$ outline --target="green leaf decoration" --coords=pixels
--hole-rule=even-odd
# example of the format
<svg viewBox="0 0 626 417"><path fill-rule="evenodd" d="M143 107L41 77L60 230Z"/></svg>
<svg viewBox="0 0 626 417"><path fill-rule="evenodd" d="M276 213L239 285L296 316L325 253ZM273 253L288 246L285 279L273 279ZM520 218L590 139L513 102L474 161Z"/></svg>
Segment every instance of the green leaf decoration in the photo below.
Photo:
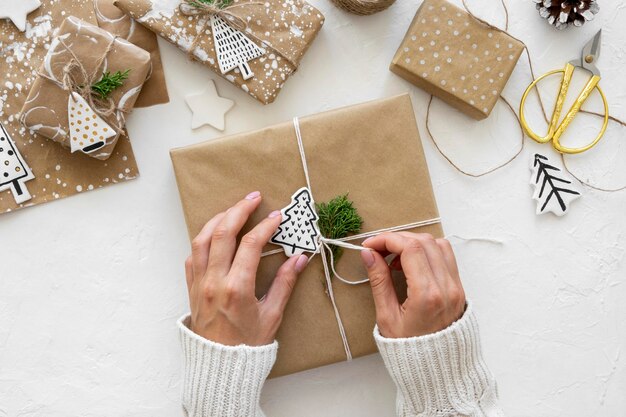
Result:
<svg viewBox="0 0 626 417"><path fill-rule="evenodd" d="M128 77L130 70L130 68L123 72L119 71L113 74L107 71L103 73L102 77L97 83L93 84L91 88L94 93L101 99L106 100L111 93L117 88L123 85L124 82Z"/></svg>
<svg viewBox="0 0 626 417"><path fill-rule="evenodd" d="M232 4L233 0L191 0L193 1L188 1L188 4L194 7L201 7L206 4L211 5L215 5L217 8L222 9Z"/></svg>
<svg viewBox="0 0 626 417"><path fill-rule="evenodd" d="M358 233L361 229L363 224L363 220L352 203L348 198L348 193L334 198L326 203L316 204L316 210L319 218L318 223L319 228L323 236L332 239L338 239L346 237L351 233ZM342 248L331 245L332 254L336 263L342 254Z"/></svg>

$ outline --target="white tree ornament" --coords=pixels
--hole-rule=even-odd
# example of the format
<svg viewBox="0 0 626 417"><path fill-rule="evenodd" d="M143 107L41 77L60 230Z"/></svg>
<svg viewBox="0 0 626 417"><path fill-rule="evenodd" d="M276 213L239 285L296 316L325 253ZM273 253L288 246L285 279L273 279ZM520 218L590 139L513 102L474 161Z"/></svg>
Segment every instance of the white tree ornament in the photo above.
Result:
<svg viewBox="0 0 626 417"><path fill-rule="evenodd" d="M532 172L531 183L535 188L532 198L537 201L536 215L551 212L558 216L566 214L572 201L580 197L580 193L573 184L573 179L569 176L554 162L549 160L546 156L539 154L535 154L531 162L531 170Z"/></svg>
<svg viewBox="0 0 626 417"><path fill-rule="evenodd" d="M101 148L106 145L106 140L116 135L115 130L100 117L78 93L72 92L69 97L68 102L68 117L70 132L70 144L71 152L81 151L87 154L91 153Z"/></svg>
<svg viewBox="0 0 626 417"><path fill-rule="evenodd" d="M223 18L213 15L211 19L212 30L218 63L222 74L226 74L238 66L244 80L251 78L254 75L248 63L250 61L263 55L266 52L240 31L230 26Z"/></svg>
<svg viewBox="0 0 626 417"><path fill-rule="evenodd" d="M306 186L297 191L291 198L291 204L281 210L283 216L283 220L269 242L279 245L283 247L287 256L291 257L306 252L316 253L319 246L318 237L321 235L318 227L318 217L314 208L314 202L310 191Z"/></svg>
<svg viewBox="0 0 626 417"><path fill-rule="evenodd" d="M35 178L30 169L3 125L0 124L1 129L0 134L0 191L10 189L17 204L22 204L32 198L25 185L26 182Z"/></svg>

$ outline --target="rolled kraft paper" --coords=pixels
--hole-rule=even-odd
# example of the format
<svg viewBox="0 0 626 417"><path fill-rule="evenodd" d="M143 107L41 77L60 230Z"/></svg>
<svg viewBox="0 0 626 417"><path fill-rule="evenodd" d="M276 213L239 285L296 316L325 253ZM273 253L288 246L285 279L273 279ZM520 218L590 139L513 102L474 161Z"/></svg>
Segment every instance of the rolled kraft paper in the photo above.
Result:
<svg viewBox="0 0 626 417"><path fill-rule="evenodd" d="M311 182L313 199L320 204L347 192L364 220L362 233L439 217L438 212L410 98L406 95L394 97L300 118L299 123ZM196 235L210 218L237 202L251 190L261 190L263 201L242 232L246 232L273 211L289 204L292 193L306 184L293 123L289 122L256 131L222 138L170 151L190 238ZM326 290L322 262L318 254L300 276L286 309L277 338L281 347L271 375L275 377L345 360L346 356L331 303ZM376 346L372 336L376 313L368 283L354 286L333 279L333 290L352 354L357 357L376 352ZM266 293L278 268L287 259L283 253L262 257L257 279L256 291L259 298ZM358 251L346 250L337 265L337 272L344 278L356 280L366 276ZM440 223L410 230L430 233L437 237L444 235ZM395 277L400 298L405 296L406 287L403 277ZM268 244L265 251L279 248Z"/></svg>
<svg viewBox="0 0 626 417"><path fill-rule="evenodd" d="M524 44L503 31L479 21L466 11L444 0L425 0L418 10L390 65L391 71L461 111L469 116L479 120L489 116L508 80L524 48Z"/></svg>
<svg viewBox="0 0 626 417"><path fill-rule="evenodd" d="M247 62L255 75L245 81L239 69L234 69L222 75L216 56L214 40L208 15L187 16L181 13L178 1L138 0L116 0L114 4L127 13L133 18L187 53L194 59L199 61L264 104L274 102L284 83L297 68L302 58L324 23L324 17L316 8L301 0L271 0L228 9L234 14L242 18L248 24L245 34L266 51L262 56ZM247 1L234 0L233 5L249 3Z"/></svg>
<svg viewBox="0 0 626 417"><path fill-rule="evenodd" d="M161 57L156 35L146 28L138 24L127 15L114 5L114 0L93 0L98 26L108 31L113 34L125 39L150 53L151 57L151 70L148 77L136 102L134 107L148 107L153 105L167 103L169 99Z"/></svg>
<svg viewBox="0 0 626 417"><path fill-rule="evenodd" d="M97 73L96 80L106 71L113 73L130 69L128 77L121 86L115 89L110 96L120 111L102 118L110 125L123 128L126 115L131 111L150 70L150 54L142 49L121 38L116 38L107 55L106 50L114 38L112 34L94 25L85 22L75 17L69 17L62 24L56 39L54 39L39 71L62 84L64 66L73 58L72 53L65 48L65 44L80 61L88 74ZM65 147L70 149L70 141L68 119L68 105L69 91L64 90L59 84L39 75L35 81L21 112L21 121L29 130L49 138ZM88 155L104 161L110 157L120 135L118 133L105 141L107 145ZM104 54L106 58L100 69L96 67Z"/></svg>

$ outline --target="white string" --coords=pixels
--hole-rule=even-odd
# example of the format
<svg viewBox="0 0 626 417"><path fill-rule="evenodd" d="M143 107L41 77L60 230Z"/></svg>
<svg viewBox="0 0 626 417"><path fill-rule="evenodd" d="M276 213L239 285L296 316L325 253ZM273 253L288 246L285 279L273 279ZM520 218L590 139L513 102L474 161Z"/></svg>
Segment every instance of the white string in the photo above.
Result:
<svg viewBox="0 0 626 417"><path fill-rule="evenodd" d="M303 168L308 188L312 194L312 189L310 180L309 175L307 162L305 153L302 139L299 124L299 119L296 117L294 117L293 120L297 141Z"/></svg>
<svg viewBox="0 0 626 417"><path fill-rule="evenodd" d="M355 285L367 282L369 279L367 278L356 281L349 281L339 275L335 269L334 264L334 256L330 246L332 245L354 250L362 250L369 249L362 246L349 243L349 241L357 240L379 235L385 232L390 232L404 230L440 223L441 219L438 217L431 219L410 223L405 225L395 226L367 232L338 239L330 239L320 235L318 239L318 250L313 253L309 258L309 263L318 253L321 255L327 287L328 295L331 301L342 341L346 355L348 361L352 360L352 356L345 330L335 299L333 289L331 277L334 276L341 281L350 285ZM306 157L298 119L296 116L293 121L299 151L308 189L312 192ZM264 257L285 251L281 248L263 252L260 257ZM329 268L326 250L330 255L330 266Z"/></svg>

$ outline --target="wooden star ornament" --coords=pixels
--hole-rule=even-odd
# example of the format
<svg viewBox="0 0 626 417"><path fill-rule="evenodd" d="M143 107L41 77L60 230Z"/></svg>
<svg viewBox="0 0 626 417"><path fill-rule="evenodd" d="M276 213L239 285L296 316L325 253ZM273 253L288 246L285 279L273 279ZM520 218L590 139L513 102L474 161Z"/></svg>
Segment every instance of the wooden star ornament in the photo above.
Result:
<svg viewBox="0 0 626 417"><path fill-rule="evenodd" d="M23 33L26 29L26 25L27 15L41 6L41 2L38 0L3 0L0 4L0 19L10 19L18 29Z"/></svg>
<svg viewBox="0 0 626 417"><path fill-rule="evenodd" d="M221 131L225 129L224 115L235 105L234 101L220 97L218 94L213 80L210 80L206 88L202 93L189 95L185 99L193 115L192 117L191 128L196 129L204 125L209 125Z"/></svg>

